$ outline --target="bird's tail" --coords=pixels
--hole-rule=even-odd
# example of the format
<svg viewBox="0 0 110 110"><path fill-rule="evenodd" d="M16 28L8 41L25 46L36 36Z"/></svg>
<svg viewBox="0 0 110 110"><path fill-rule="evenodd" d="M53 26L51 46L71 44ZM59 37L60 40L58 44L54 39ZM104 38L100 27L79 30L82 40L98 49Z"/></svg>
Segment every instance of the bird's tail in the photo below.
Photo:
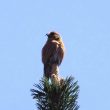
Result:
<svg viewBox="0 0 110 110"><path fill-rule="evenodd" d="M52 65L48 64L45 64L44 67L44 76L48 78L48 80L51 76L52 72Z"/></svg>
<svg viewBox="0 0 110 110"><path fill-rule="evenodd" d="M52 73L53 74L58 75L59 69L57 64L48 64L44 65L44 76L48 78L51 78Z"/></svg>

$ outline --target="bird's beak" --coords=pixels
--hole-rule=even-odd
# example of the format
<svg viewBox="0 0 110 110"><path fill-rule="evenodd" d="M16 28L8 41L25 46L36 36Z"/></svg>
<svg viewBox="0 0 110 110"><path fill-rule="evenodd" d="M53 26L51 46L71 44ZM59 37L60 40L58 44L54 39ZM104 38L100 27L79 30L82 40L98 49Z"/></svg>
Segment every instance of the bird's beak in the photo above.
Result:
<svg viewBox="0 0 110 110"><path fill-rule="evenodd" d="M45 35L48 36L48 34Z"/></svg>

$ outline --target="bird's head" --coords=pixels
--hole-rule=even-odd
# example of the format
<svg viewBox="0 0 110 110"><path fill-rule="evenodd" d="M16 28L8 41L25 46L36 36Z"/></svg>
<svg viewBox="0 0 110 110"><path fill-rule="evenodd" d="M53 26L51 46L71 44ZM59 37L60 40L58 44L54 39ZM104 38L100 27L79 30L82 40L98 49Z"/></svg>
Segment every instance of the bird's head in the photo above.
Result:
<svg viewBox="0 0 110 110"><path fill-rule="evenodd" d="M57 40L61 39L60 38L60 35L56 32L51 32L45 35L49 36L48 37L48 39Z"/></svg>

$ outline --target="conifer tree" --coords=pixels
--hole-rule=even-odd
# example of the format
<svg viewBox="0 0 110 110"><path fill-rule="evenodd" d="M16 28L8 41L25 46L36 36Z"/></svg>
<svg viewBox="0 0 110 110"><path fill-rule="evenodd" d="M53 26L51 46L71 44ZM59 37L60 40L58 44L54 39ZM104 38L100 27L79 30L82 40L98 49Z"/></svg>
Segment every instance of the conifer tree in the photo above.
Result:
<svg viewBox="0 0 110 110"><path fill-rule="evenodd" d="M62 79L60 83L56 83L55 81L49 80L47 78L43 78L41 79L39 84L35 84L35 89L31 89L32 95L34 100L35 98L38 110L78 110L79 106L77 105L77 101L79 89L79 87L77 83L74 78L70 76L70 77L65 78L67 79Z"/></svg>

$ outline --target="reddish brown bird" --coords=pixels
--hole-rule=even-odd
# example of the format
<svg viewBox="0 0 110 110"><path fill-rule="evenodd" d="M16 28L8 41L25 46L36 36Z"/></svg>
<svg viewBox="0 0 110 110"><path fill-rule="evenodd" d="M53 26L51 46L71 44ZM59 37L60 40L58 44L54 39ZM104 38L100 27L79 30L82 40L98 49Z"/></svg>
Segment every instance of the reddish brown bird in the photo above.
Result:
<svg viewBox="0 0 110 110"><path fill-rule="evenodd" d="M64 45L62 40L60 36L57 32L51 32L48 34L46 34L48 38L46 43L42 49L42 61L44 65L44 76L48 78L50 78L53 73L54 75L53 71L54 73L58 67L61 63L63 59L64 55L64 49L65 51L64 46Z"/></svg>

